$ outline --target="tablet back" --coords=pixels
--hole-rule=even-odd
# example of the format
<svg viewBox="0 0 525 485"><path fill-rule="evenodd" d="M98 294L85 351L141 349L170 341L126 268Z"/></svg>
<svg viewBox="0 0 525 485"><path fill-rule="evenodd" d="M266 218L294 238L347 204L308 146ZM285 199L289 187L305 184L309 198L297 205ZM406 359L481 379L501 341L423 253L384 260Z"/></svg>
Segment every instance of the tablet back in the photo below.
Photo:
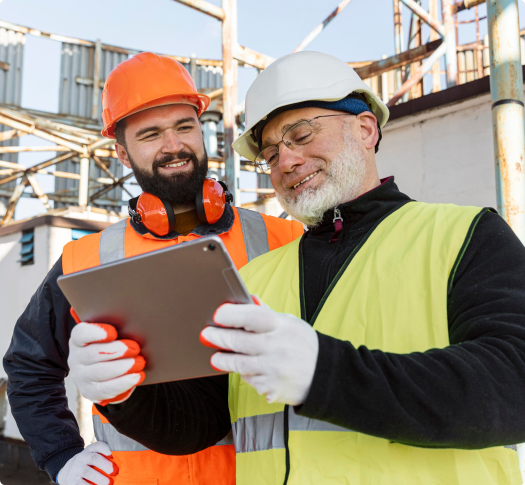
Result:
<svg viewBox="0 0 525 485"><path fill-rule="evenodd" d="M109 323L115 325L121 338L129 338L138 342L147 361L145 385L176 380L208 376L220 374L210 367L210 357L215 351L199 343L199 335L204 326L213 325L212 317L215 311L223 302L250 303L251 299L231 259L220 238L211 236L64 276L58 279L59 286L82 321L94 323Z"/></svg>

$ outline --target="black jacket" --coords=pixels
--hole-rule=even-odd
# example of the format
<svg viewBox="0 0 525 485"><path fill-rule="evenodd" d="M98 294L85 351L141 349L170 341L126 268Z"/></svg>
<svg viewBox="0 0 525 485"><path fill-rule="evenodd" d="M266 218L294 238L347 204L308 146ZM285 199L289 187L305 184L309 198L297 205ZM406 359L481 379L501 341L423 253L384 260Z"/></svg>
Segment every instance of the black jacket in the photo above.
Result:
<svg viewBox="0 0 525 485"><path fill-rule="evenodd" d="M471 449L525 442L525 278L525 248L507 224L495 212L485 211L477 221L450 286L447 304L450 347L406 354L389 353L364 347L355 348L352 343L319 334L319 354L311 389L304 404L295 408L296 413L404 444L425 447L446 447ZM137 388L129 400L122 404L98 408L118 430L154 450L168 454L187 454L196 452L219 441L229 429L230 422L227 401L227 379L221 377L190 382L183 381ZM336 243L330 243L334 230L333 211L329 211L320 227L306 233L303 239L306 316L309 320L334 276L348 256L380 218L410 200L398 190L391 177L379 187L355 200L340 206L344 226Z"/></svg>
<svg viewBox="0 0 525 485"><path fill-rule="evenodd" d="M8 376L7 390L12 412L22 435L29 445L32 456L39 467L46 470L53 479L69 459L84 449L84 443L80 435L77 423L73 414L69 408L65 392L64 379L68 374L68 344L71 330L75 324L70 314L70 305L57 284L57 278L62 275L62 260L60 257L32 298L27 308L16 323L11 343L3 361L4 368ZM222 218L213 225L201 224L191 232L201 236L222 234L230 230L234 220L234 212L228 204ZM147 234L145 226L132 223L134 229L140 234ZM178 232L174 231L161 239L171 239L178 236ZM129 202L133 206L135 199Z"/></svg>

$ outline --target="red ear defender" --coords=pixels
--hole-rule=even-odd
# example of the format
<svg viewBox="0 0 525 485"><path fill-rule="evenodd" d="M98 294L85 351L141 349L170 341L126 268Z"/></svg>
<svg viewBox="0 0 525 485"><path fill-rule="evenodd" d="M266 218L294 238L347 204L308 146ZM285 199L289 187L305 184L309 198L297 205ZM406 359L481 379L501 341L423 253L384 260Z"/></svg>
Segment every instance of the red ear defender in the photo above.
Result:
<svg viewBox="0 0 525 485"><path fill-rule="evenodd" d="M133 221L137 224L141 223L152 233L158 236L164 236L175 230L175 215L171 204L149 193L143 192L138 199L135 211L128 204L128 211ZM226 204L233 202L233 197L227 186L224 182L206 178L203 184L202 192L197 193L195 200L198 218L202 222L210 224L216 223L222 216L224 212Z"/></svg>
<svg viewBox="0 0 525 485"><path fill-rule="evenodd" d="M158 236L163 236L174 230L175 224L175 216L172 208L170 204L149 193L143 192L137 201L136 210L132 212L130 208L130 213L135 223L141 222L149 231Z"/></svg>
<svg viewBox="0 0 525 485"><path fill-rule="evenodd" d="M200 220L209 224L214 224L222 217L227 203L231 203L233 198L226 185L224 182L218 182L213 179L207 178L204 182L202 191L202 195L201 199L197 194L196 201L197 214Z"/></svg>

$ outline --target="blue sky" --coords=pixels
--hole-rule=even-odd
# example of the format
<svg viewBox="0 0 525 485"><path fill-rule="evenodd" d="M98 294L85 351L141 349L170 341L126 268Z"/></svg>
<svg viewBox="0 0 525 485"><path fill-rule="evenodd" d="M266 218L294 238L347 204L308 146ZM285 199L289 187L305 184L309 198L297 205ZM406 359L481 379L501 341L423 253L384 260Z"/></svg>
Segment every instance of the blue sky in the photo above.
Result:
<svg viewBox="0 0 525 485"><path fill-rule="evenodd" d="M65 0L0 0L0 19L49 32L91 40L99 38L105 43L143 50L188 56L193 53L202 58L221 59L221 26L219 21L170 0L92 0L88 2ZM239 43L276 58L292 51L312 29L326 17L337 5L339 0L314 1L310 0L238 0L238 35ZM394 45L392 0L353 0L310 45L308 49L329 53L346 61L376 60L394 53ZM57 112L60 63L60 42L27 36L24 64L23 106L47 111ZM22 199L16 214L18 219L44 211L38 200ZM255 77L255 70L240 68L239 73L239 101L243 100L247 89ZM19 162L29 166L51 156L49 152L44 155L36 154L22 154ZM461 29L459 43L475 41L474 23ZM52 177L40 176L41 182L46 190L52 190ZM24 145L43 145L43 141L25 137L21 139ZM460 20L473 19L473 11L460 13ZM253 177L246 176L242 181L246 187L254 185ZM520 16L525 19L525 2L519 0ZM406 43L409 15L404 15L406 25L404 29ZM485 5L480 5L480 17L486 16ZM424 27L423 34L424 41L428 41L429 31ZM481 23L482 37L486 32L486 20ZM208 0L220 6L220 0ZM429 0L423 0L423 7L427 6Z"/></svg>

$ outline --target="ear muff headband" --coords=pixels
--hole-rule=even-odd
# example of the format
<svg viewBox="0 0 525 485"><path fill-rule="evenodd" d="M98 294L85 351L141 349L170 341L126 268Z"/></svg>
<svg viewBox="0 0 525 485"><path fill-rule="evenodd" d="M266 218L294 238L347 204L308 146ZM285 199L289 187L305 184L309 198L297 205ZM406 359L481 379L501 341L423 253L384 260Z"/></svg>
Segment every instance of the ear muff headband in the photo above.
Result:
<svg viewBox="0 0 525 485"><path fill-rule="evenodd" d="M164 236L171 232L175 229L175 225L176 217L170 203L162 200L151 194L143 192L140 196L137 202L136 210L128 209L131 216L136 223L142 223L149 231L158 236ZM233 202L233 197L224 181L218 182L213 179L206 178L204 182L202 191L197 194L195 200L198 218L202 223L214 224L221 218L224 212L226 204Z"/></svg>

